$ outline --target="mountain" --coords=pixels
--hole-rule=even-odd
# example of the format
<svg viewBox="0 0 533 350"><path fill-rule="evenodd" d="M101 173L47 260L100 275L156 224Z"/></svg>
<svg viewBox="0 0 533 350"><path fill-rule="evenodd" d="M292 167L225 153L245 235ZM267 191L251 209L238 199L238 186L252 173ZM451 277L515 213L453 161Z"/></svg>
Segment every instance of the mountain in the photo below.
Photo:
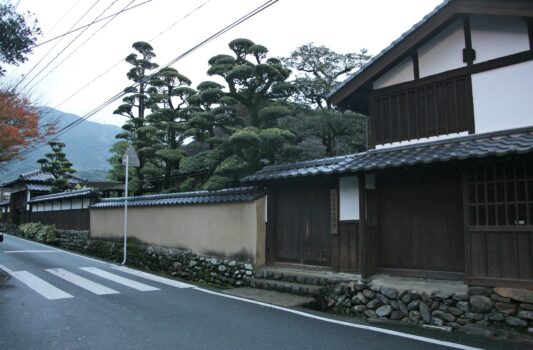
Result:
<svg viewBox="0 0 533 350"><path fill-rule="evenodd" d="M73 163L73 166L77 171L76 175L93 180L104 180L110 167L107 160L111 155L109 152L110 147L116 142L115 136L122 130L117 126L88 121L82 123L63 135L59 139L66 145L64 149L68 159ZM50 149L49 145L45 145L32 152L22 161L15 161L6 165L0 172L0 184L14 178L23 172L39 168L37 160L43 157ZM42 107L41 112L42 120L57 120L59 129L81 118L77 115L62 112L49 107Z"/></svg>

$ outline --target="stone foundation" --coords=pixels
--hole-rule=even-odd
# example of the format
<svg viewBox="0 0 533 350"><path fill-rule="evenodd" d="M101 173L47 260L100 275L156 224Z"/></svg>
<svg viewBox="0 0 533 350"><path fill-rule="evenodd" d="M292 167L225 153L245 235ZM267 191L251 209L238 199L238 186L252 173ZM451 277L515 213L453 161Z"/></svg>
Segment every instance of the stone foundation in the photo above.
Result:
<svg viewBox="0 0 533 350"><path fill-rule="evenodd" d="M220 286L242 286L249 285L251 279L254 274L253 264L243 261L224 258L198 255L193 252L179 249L162 247L135 242L128 242L128 250L127 265L152 271L159 272L191 281ZM123 258L123 243L91 239L88 231L59 231L60 238L58 247L117 262L121 262Z"/></svg>
<svg viewBox="0 0 533 350"><path fill-rule="evenodd" d="M415 290L398 290L393 287L373 285L362 280L342 283L328 289L323 296L324 308L340 314L367 319L384 319L416 324L439 326L445 326L455 329L468 325L474 325L498 328L526 333L533 335L533 290L506 288L469 287L467 292L463 293L442 292L438 290L430 293L424 292L420 293Z"/></svg>

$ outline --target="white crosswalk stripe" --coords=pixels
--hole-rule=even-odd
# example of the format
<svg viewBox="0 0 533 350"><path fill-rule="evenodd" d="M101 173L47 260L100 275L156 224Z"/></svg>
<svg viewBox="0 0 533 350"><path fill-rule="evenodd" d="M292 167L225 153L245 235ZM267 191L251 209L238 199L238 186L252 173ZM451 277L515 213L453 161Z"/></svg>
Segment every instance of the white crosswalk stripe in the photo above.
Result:
<svg viewBox="0 0 533 350"><path fill-rule="evenodd" d="M92 267L81 267L82 270L86 271L98 276L112 281L116 283L121 284L140 291L152 291L159 290L159 288L153 287L133 280L125 278L121 276L107 272L98 268Z"/></svg>
<svg viewBox="0 0 533 350"><path fill-rule="evenodd" d="M101 295L116 294L121 293L117 291L95 282L61 268L56 268L52 269L45 269L50 273L77 286L87 290L97 295Z"/></svg>
<svg viewBox="0 0 533 350"><path fill-rule="evenodd" d="M60 299L73 298L73 296L52 285L27 271L19 271L15 272L11 272L12 276L32 289L44 297L50 300L56 300Z"/></svg>
<svg viewBox="0 0 533 350"><path fill-rule="evenodd" d="M163 284L178 288L191 288L192 285L177 281L162 277L154 275L144 272L133 269L123 266L113 266L113 270L114 269L136 276L140 277L157 282Z"/></svg>

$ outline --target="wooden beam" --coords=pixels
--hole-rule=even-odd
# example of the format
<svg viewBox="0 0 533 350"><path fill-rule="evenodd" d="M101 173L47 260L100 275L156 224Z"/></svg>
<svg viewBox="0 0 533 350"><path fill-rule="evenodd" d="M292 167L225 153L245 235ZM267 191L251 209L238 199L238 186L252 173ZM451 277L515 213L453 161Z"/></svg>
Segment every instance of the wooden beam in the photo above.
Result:
<svg viewBox="0 0 533 350"><path fill-rule="evenodd" d="M530 50L533 51L533 18L529 18L527 19L526 20L526 25L527 23L529 42L530 46Z"/></svg>
<svg viewBox="0 0 533 350"><path fill-rule="evenodd" d="M367 231L366 208L366 180L364 174L358 175L359 191L359 251L360 273L363 278L367 278L374 274L374 270L372 262L372 242L369 236L369 232Z"/></svg>
<svg viewBox="0 0 533 350"><path fill-rule="evenodd" d="M415 50L411 57L412 57L414 76L414 80L418 80L420 78L419 67L419 61L418 52L419 51Z"/></svg>
<svg viewBox="0 0 533 350"><path fill-rule="evenodd" d="M474 61L476 57L476 53L472 46L470 19L468 15L464 15L462 18L464 35L465 43L465 47L463 50L463 60L468 66L472 66Z"/></svg>

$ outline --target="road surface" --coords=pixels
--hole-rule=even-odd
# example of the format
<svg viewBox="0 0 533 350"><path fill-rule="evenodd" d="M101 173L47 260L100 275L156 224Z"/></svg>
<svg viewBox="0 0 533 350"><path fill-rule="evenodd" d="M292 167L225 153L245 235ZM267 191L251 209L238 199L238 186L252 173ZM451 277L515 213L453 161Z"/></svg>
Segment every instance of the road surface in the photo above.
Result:
<svg viewBox="0 0 533 350"><path fill-rule="evenodd" d="M228 296L216 290L207 289L89 258L11 236L5 234L5 241L0 244L0 268L9 273L12 278L0 283L0 349L277 349L447 349L502 348L501 344L485 339L461 339L462 344L446 339L445 341L340 321L325 314L299 309L288 309Z"/></svg>

